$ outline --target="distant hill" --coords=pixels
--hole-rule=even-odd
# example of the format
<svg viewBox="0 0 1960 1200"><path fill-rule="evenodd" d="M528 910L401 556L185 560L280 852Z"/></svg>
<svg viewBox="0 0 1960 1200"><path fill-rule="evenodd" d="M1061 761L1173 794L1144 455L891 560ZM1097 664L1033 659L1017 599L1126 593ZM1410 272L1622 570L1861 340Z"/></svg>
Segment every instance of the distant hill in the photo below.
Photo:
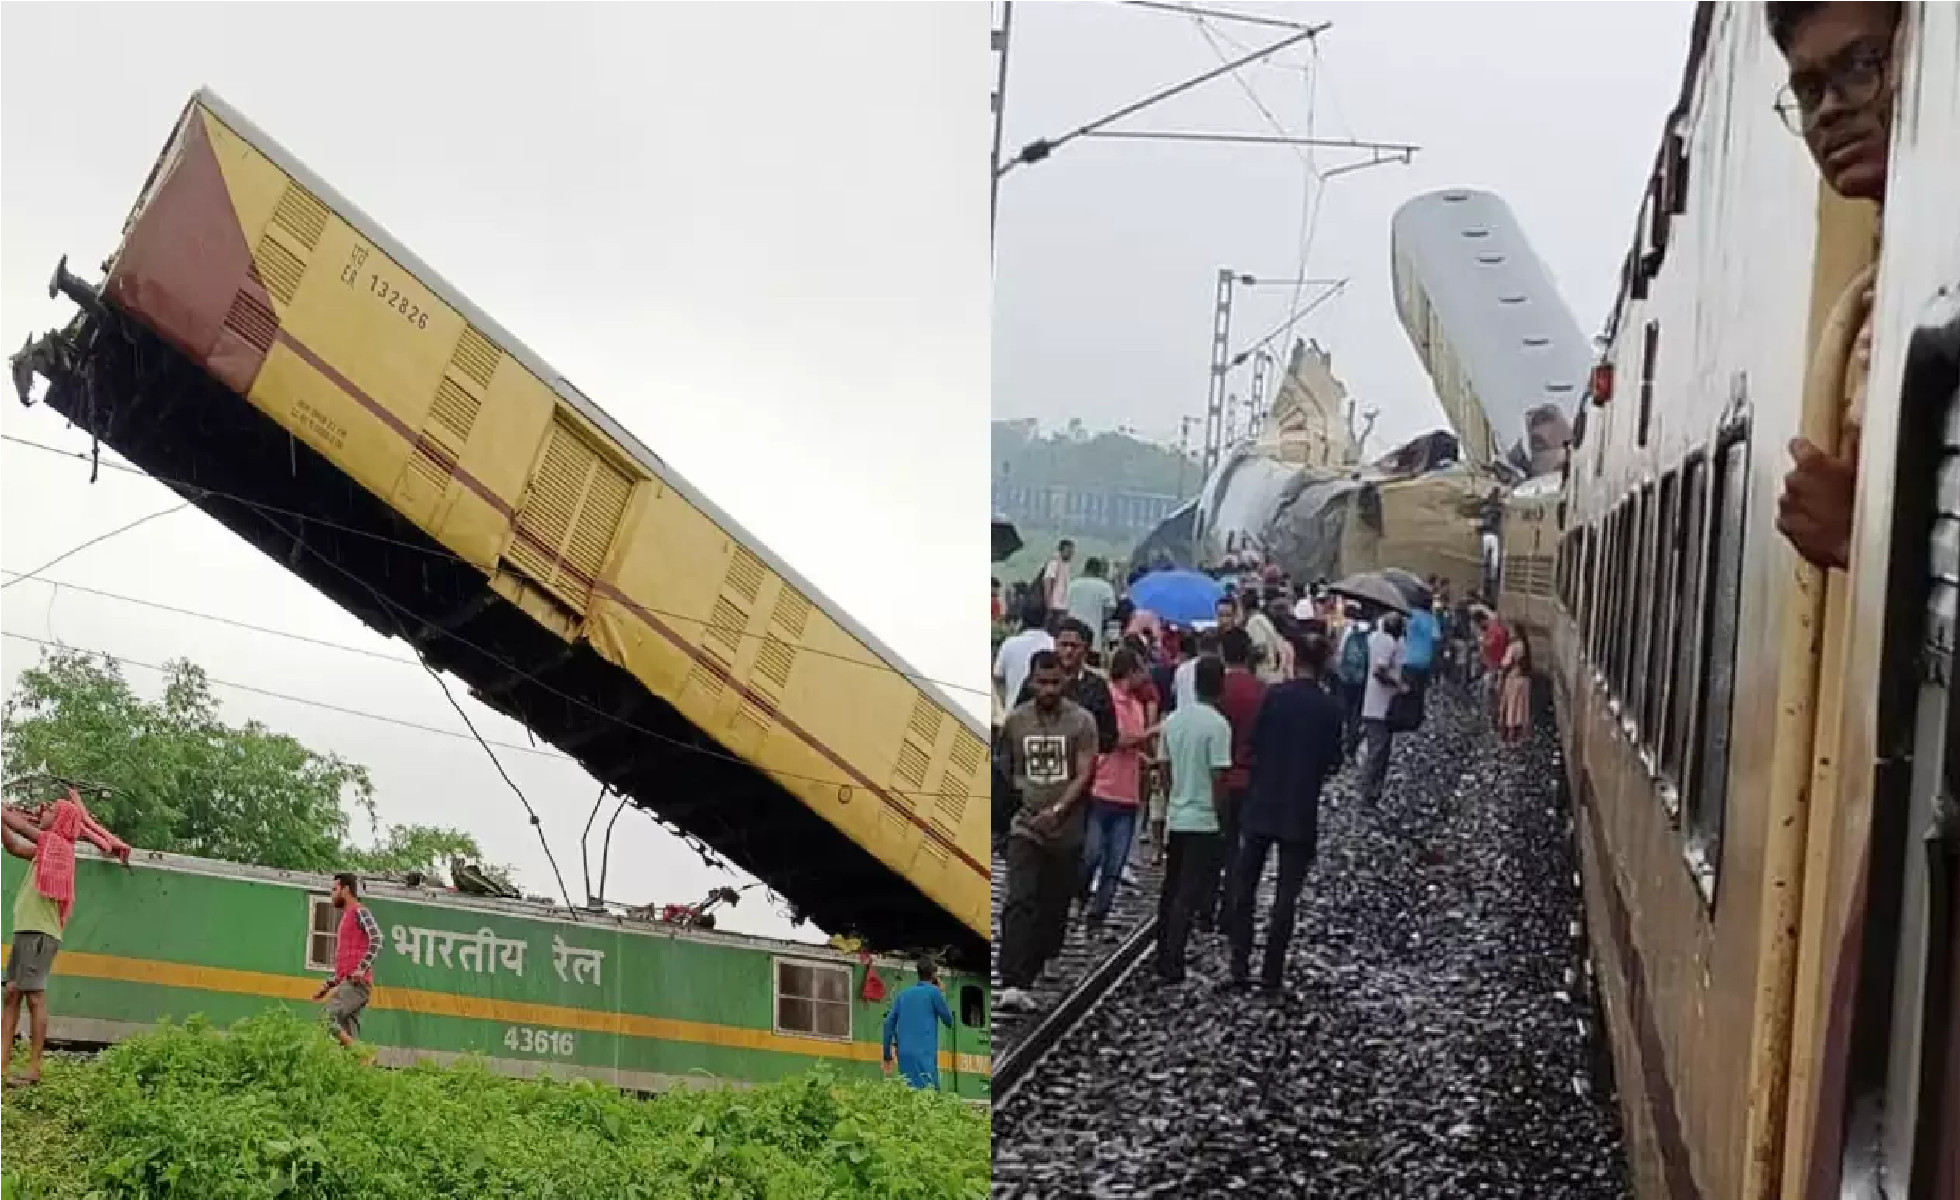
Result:
<svg viewBox="0 0 1960 1200"><path fill-rule="evenodd" d="M1031 421L996 421L992 425L992 473L994 480L1022 486L1063 487L1169 495L1196 490L1197 464L1180 458L1177 450L1115 432L1088 433L1076 425L1069 430L1042 434Z"/></svg>
<svg viewBox="0 0 1960 1200"><path fill-rule="evenodd" d="M1092 434L1073 421L1064 430L1043 434L1032 420L996 420L991 427L994 508L1014 520L1027 546L999 569L1004 579L1024 580L1032 576L1061 536L1076 540L1083 560L1092 555L1125 562L1133 546L1200 483L1197 463L1181 458L1176 450L1111 430Z"/></svg>

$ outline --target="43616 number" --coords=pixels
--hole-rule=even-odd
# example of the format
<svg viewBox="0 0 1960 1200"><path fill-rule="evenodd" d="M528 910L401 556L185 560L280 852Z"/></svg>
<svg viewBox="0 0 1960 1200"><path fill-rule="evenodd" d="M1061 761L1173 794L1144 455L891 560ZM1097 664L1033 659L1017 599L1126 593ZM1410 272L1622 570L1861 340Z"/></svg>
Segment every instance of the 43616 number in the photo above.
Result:
<svg viewBox="0 0 1960 1200"><path fill-rule="evenodd" d="M507 1028L502 1042L507 1048L520 1053L547 1055L569 1058L575 1053L575 1036L572 1032L520 1026Z"/></svg>

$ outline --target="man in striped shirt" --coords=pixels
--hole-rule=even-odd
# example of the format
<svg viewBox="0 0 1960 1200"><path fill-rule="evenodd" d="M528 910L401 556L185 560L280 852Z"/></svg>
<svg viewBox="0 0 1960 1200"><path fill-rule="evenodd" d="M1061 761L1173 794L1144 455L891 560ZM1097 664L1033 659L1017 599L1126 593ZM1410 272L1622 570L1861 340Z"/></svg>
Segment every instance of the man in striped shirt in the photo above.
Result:
<svg viewBox="0 0 1960 1200"><path fill-rule="evenodd" d="M373 967L382 947L382 932L370 911L358 901L358 879L351 871L335 875L332 903L342 913L336 941L334 972L312 999L325 1001L330 1030L343 1046L351 1046L359 1033L359 1019L371 997Z"/></svg>

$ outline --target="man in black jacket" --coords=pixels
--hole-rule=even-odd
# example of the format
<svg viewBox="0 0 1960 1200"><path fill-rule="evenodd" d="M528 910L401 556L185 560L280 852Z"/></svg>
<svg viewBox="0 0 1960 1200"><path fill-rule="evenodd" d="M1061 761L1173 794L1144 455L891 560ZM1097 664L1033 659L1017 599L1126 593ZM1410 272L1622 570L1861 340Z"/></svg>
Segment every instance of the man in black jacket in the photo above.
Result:
<svg viewBox="0 0 1960 1200"><path fill-rule="evenodd" d="M1061 623L1055 635L1054 651L1065 674L1064 697L1088 711L1095 720L1098 733L1098 753L1109 753L1115 749L1118 733L1114 707L1107 680L1101 675L1087 668L1087 655L1094 638L1088 626L1080 620L1069 618ZM1016 700L1016 707L1031 700L1034 694L1031 676Z"/></svg>
<svg viewBox="0 0 1960 1200"><path fill-rule="evenodd" d="M1256 889L1272 847L1279 848L1279 873L1268 927L1260 988L1269 998L1280 995L1287 948L1292 934L1298 897L1316 850L1319 798L1325 780L1343 763L1343 711L1341 702L1328 693L1321 681L1331 652L1325 637L1305 634L1294 641L1296 678L1269 689L1259 710L1252 735L1250 784L1240 817L1239 856L1226 924L1231 953L1228 988L1241 989L1248 983Z"/></svg>

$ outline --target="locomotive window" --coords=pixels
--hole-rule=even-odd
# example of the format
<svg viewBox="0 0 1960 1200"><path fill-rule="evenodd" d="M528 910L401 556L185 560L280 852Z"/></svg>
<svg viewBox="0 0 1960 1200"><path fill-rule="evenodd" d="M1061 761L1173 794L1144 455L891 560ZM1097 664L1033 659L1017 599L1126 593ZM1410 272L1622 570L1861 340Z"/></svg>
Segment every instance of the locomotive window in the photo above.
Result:
<svg viewBox="0 0 1960 1200"><path fill-rule="evenodd" d="M852 969L843 965L778 959L776 963L776 1032L842 1040L850 1040L852 1015L851 988Z"/></svg>
<svg viewBox="0 0 1960 1200"><path fill-rule="evenodd" d="M1723 831L1734 690L1749 443L1744 435L1726 443L1720 451L1710 538L1710 580L1707 599L1707 647L1698 785L1689 798L1689 860L1705 899L1714 902Z"/></svg>
<svg viewBox="0 0 1960 1200"><path fill-rule="evenodd" d="M1696 706L1700 683L1700 644L1703 628L1702 598L1705 577L1703 549L1707 531L1707 458L1699 451L1683 464L1681 491L1683 511L1679 544L1679 567L1674 586L1675 609L1679 622L1669 688L1669 705L1663 749L1663 771L1682 793L1691 790Z"/></svg>
<svg viewBox="0 0 1960 1200"><path fill-rule="evenodd" d="M962 1024L970 1028L988 1028L985 1001L985 992L979 985L967 984L960 988L960 1010Z"/></svg>
<svg viewBox="0 0 1960 1200"><path fill-rule="evenodd" d="M308 906L308 929L305 952L305 969L309 971L331 972L334 968L338 923L330 895L310 894L306 897Z"/></svg>

